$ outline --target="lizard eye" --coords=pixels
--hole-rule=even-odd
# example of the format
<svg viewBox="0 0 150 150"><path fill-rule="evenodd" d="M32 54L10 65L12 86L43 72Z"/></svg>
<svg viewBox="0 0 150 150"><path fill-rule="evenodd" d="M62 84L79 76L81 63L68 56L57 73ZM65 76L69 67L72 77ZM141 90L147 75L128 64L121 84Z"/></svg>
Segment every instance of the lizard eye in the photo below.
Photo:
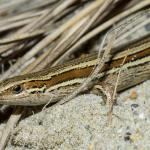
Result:
<svg viewBox="0 0 150 150"><path fill-rule="evenodd" d="M16 94L20 94L18 93L22 92L23 89L22 88L20 85L15 85L17 86L13 87L13 93Z"/></svg>

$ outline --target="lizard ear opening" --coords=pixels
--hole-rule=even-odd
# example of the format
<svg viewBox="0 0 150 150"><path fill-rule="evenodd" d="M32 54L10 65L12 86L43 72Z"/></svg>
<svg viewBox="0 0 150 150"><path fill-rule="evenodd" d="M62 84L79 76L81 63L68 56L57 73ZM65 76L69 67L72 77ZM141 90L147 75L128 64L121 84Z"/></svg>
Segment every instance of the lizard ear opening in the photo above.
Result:
<svg viewBox="0 0 150 150"><path fill-rule="evenodd" d="M23 88L19 85L15 85L17 86L13 87L13 89L12 89L14 94L18 94L23 91Z"/></svg>

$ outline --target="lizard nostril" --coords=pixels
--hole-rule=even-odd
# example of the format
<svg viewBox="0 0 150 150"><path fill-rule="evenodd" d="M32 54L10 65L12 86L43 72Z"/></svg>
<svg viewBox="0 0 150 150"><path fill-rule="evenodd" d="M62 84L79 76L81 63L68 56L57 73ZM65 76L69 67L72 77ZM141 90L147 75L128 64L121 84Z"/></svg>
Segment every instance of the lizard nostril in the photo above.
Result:
<svg viewBox="0 0 150 150"><path fill-rule="evenodd" d="M16 85L18 86L13 87L13 93L18 94L21 92L22 92L23 89L22 88L20 85Z"/></svg>

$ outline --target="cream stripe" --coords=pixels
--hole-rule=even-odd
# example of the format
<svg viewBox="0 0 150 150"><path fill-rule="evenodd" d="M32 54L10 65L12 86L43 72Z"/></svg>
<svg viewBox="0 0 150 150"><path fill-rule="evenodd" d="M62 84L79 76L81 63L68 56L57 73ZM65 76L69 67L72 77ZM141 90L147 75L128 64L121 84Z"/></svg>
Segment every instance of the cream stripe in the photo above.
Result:
<svg viewBox="0 0 150 150"><path fill-rule="evenodd" d="M70 81L65 81L56 85L53 86L46 90L46 92L49 92L53 90L58 89L61 87L69 86L74 84L78 83L80 84L84 82L85 78L75 78L77 79L69 80ZM133 66L138 66L136 65L142 64L146 62L150 62L150 56L148 57L146 57L142 59L134 61L135 62L130 62L122 66L122 69L126 69ZM116 68L114 68L107 72L106 74L109 75L107 74L112 74L119 71L120 67ZM105 75L103 74L105 73L101 73L96 77L100 78Z"/></svg>
<svg viewBox="0 0 150 150"><path fill-rule="evenodd" d="M150 47L150 42L146 43L147 44L143 43L142 45L136 46L128 50L123 51L117 54L116 55L113 59L114 60L119 59L126 56L126 54L131 55L135 54Z"/></svg>

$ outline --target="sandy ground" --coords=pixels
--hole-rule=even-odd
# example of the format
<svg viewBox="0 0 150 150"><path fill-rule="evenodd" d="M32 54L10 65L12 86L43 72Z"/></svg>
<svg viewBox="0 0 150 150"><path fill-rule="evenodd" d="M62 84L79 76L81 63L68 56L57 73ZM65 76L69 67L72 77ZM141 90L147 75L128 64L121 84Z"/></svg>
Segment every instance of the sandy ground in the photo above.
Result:
<svg viewBox="0 0 150 150"><path fill-rule="evenodd" d="M135 87L125 91L118 95L117 101L117 105L114 106L113 119L111 125L107 125L107 115L108 107L104 105L101 97L92 94L82 95L63 105L55 107L55 106L48 108L37 114L31 116L25 119L21 120L19 124L14 131L6 150L10 150L15 149L19 150L26 149L24 150L37 149L52 149L56 150L60 149L67 150L80 150L78 149L87 150L135 150L150 150L150 106L150 80ZM0 132L4 127L4 123L0 127Z"/></svg>

